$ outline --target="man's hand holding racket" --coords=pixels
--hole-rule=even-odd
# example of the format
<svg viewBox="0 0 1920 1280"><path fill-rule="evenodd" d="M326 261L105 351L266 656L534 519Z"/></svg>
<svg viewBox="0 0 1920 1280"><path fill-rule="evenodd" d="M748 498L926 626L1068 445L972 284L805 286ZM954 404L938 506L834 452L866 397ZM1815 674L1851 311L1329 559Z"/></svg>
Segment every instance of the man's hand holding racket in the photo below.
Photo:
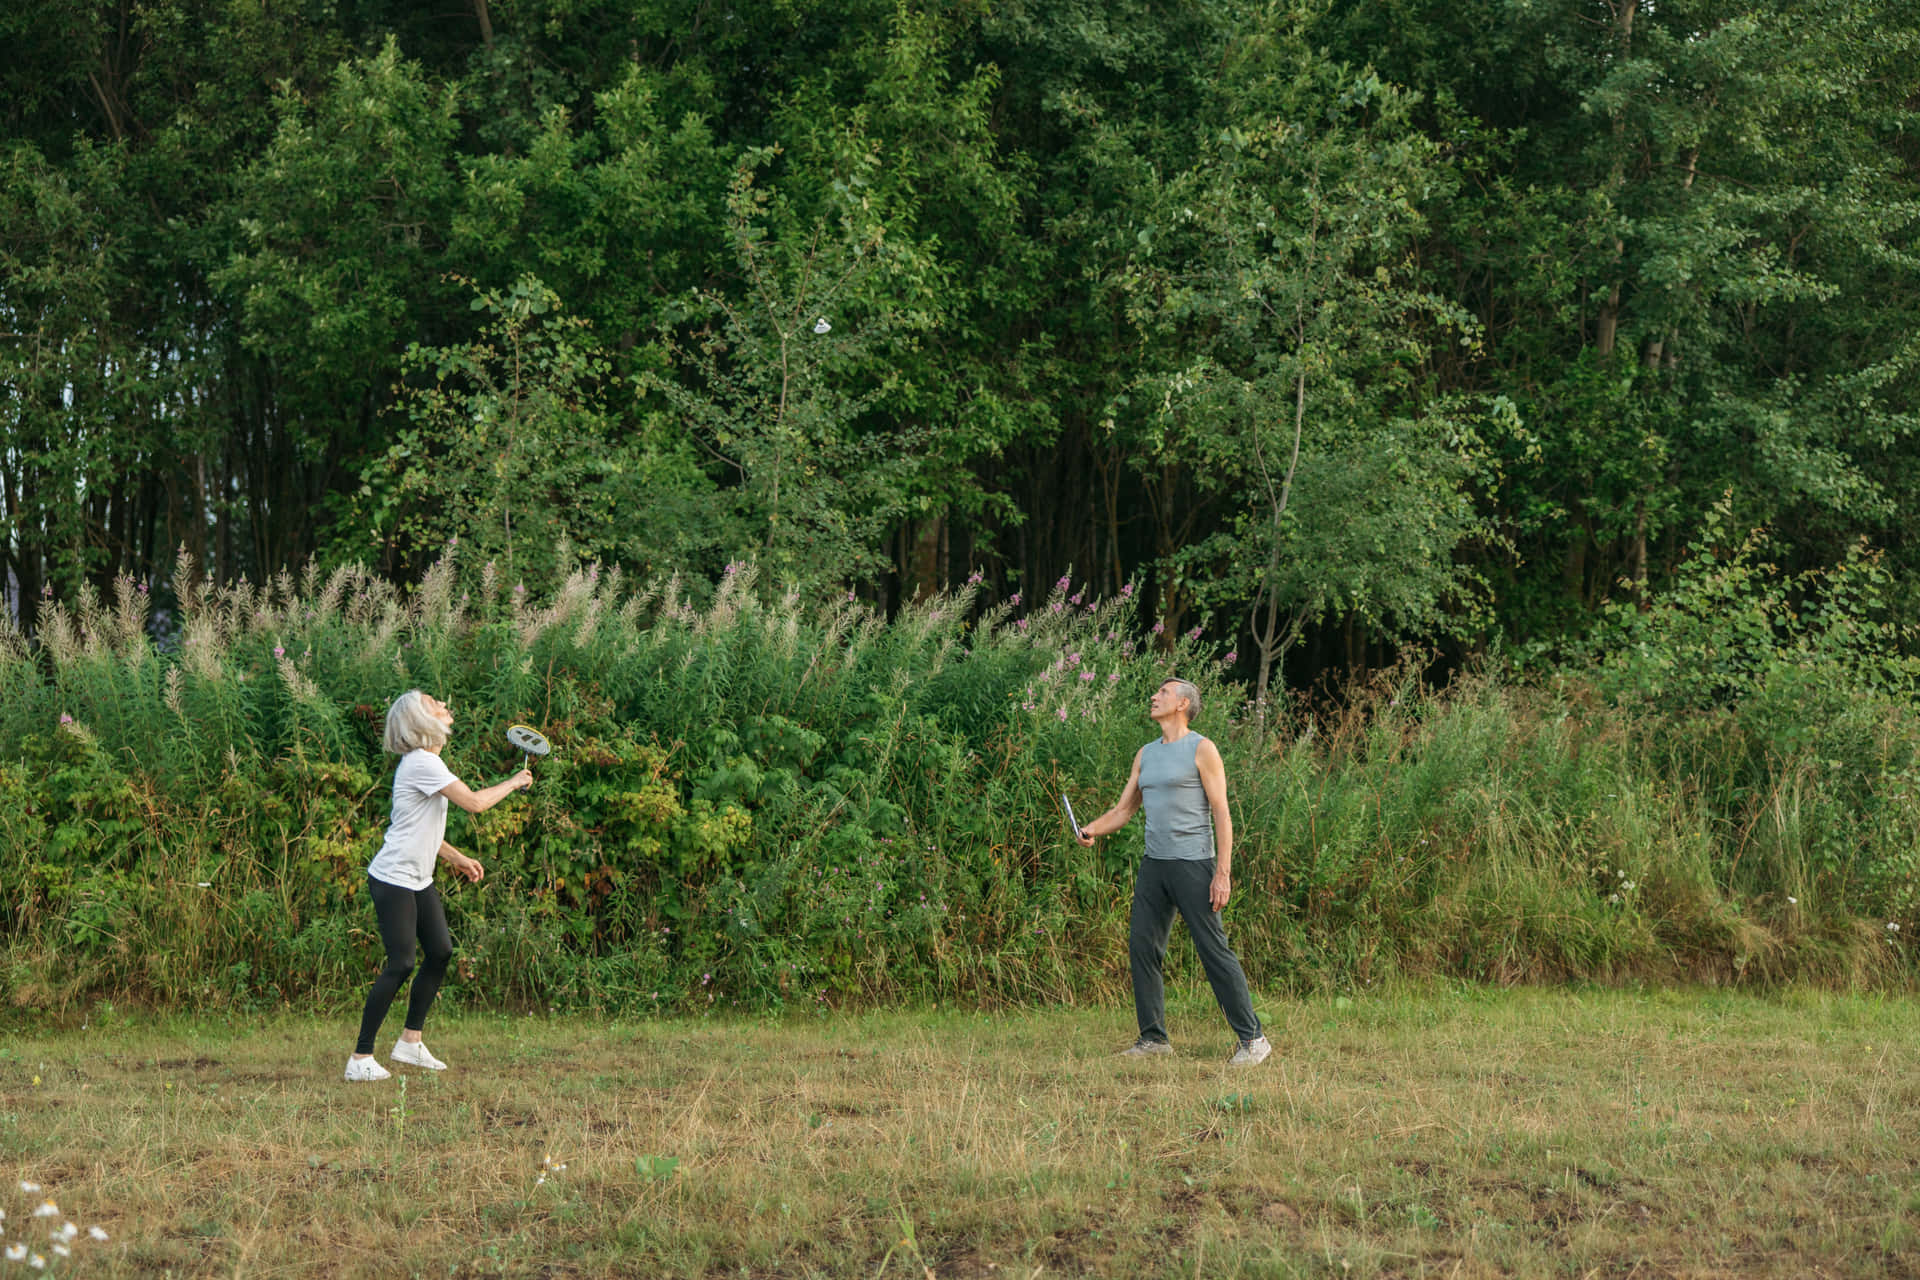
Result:
<svg viewBox="0 0 1920 1280"><path fill-rule="evenodd" d="M1063 791L1060 798L1074 836L1077 842L1084 847L1092 847L1095 842L1094 836L1083 828L1078 820L1070 800Z"/></svg>
<svg viewBox="0 0 1920 1280"><path fill-rule="evenodd" d="M1129 779L1116 804L1084 826L1078 820L1070 800L1064 792L1059 796L1076 841L1083 847L1093 848L1097 836L1109 834L1122 830L1142 806L1139 779L1141 763L1140 753L1136 753Z"/></svg>

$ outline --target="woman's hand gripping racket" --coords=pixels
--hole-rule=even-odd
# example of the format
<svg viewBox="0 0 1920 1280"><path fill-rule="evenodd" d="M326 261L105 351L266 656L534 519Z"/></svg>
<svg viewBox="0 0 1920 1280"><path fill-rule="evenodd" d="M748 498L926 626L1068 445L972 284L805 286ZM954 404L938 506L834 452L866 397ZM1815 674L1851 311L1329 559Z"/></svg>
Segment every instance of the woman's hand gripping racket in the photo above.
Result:
<svg viewBox="0 0 1920 1280"><path fill-rule="evenodd" d="M531 784L531 761L534 756L546 757L550 754L551 746L544 734L526 725L514 724L507 728L506 737L510 745L523 752L525 759L525 770L530 774L527 786Z"/></svg>

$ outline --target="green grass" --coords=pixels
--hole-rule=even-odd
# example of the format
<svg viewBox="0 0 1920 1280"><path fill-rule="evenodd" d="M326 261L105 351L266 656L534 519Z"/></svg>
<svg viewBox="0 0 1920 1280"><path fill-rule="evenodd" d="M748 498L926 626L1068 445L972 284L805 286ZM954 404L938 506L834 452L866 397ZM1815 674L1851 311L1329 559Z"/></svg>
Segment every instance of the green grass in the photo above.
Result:
<svg viewBox="0 0 1920 1280"><path fill-rule="evenodd" d="M109 1242L78 1241L74 1265L81 1275L589 1275L1018 1277L1073 1276L1913 1275L1920 1250L1920 1196L1915 1193L1920 1001L1874 996L1458 989L1266 1005L1278 1055L1253 1071L1227 1071L1228 1034L1202 992L1175 998L1176 1060L1116 1060L1131 1023L1121 1008L992 1014L935 1010L785 1020L608 1022L487 1015L436 1017L427 1039L454 1069L365 1087L338 1080L352 1033L346 1018L204 1021L96 1012L89 1026L16 1026L0 1052L0 1134L8 1242L35 1234L17 1179L39 1181L77 1224L105 1227Z"/></svg>

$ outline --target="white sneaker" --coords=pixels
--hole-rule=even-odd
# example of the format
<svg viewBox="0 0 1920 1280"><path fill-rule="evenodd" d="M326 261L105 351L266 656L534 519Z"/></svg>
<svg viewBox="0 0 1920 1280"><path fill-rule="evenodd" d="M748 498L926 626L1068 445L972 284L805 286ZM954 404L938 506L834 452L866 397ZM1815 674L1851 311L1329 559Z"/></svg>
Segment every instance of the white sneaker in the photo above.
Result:
<svg viewBox="0 0 1920 1280"><path fill-rule="evenodd" d="M422 1043L401 1040L396 1043L389 1057L395 1062L431 1070L445 1070L447 1064L433 1056Z"/></svg>
<svg viewBox="0 0 1920 1280"><path fill-rule="evenodd" d="M1272 1053L1272 1047L1266 1036L1262 1035L1248 1041L1243 1041L1236 1052L1229 1061L1229 1066L1248 1066L1255 1065L1265 1060Z"/></svg>
<svg viewBox="0 0 1920 1280"><path fill-rule="evenodd" d="M344 1072L344 1079L349 1082L374 1082L390 1078L391 1073L381 1066L374 1057L350 1057Z"/></svg>
<svg viewBox="0 0 1920 1280"><path fill-rule="evenodd" d="M1144 1036L1139 1038L1130 1046L1120 1052L1119 1056L1132 1057L1152 1057L1173 1055L1175 1050L1168 1041L1151 1039Z"/></svg>

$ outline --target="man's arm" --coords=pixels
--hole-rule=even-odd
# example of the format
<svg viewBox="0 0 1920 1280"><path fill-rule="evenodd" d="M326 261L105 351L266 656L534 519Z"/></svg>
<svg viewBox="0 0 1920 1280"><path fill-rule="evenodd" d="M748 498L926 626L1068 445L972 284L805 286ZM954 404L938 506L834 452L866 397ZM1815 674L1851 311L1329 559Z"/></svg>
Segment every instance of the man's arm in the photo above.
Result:
<svg viewBox="0 0 1920 1280"><path fill-rule="evenodd" d="M1231 891L1233 828L1227 793L1224 763L1216 746L1211 740L1203 739L1197 746L1195 760L1200 779L1211 809L1215 831L1215 872L1210 887L1210 903L1215 911L1223 910Z"/></svg>
<svg viewBox="0 0 1920 1280"><path fill-rule="evenodd" d="M1079 843L1091 848L1095 837L1117 831L1122 828L1141 807L1142 801L1139 785L1141 752L1137 752L1131 770L1128 781L1118 801L1109 810L1082 826Z"/></svg>

